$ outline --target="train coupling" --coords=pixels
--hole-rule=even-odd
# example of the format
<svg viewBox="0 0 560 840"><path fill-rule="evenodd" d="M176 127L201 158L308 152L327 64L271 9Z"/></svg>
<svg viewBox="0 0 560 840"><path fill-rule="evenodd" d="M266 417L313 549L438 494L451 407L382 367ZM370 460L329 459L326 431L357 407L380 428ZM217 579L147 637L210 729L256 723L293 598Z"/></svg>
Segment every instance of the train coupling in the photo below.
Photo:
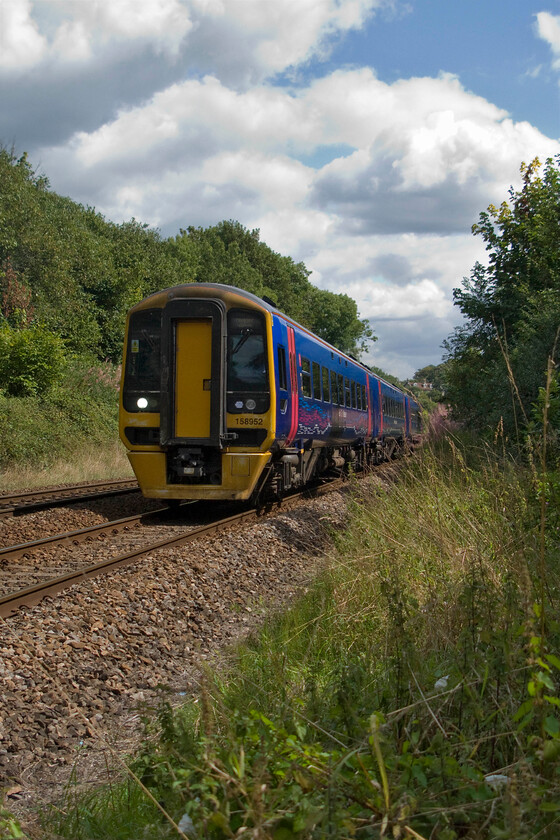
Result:
<svg viewBox="0 0 560 840"><path fill-rule="evenodd" d="M221 484L221 458L219 453L212 448L204 447L181 447L168 454L167 462L169 479L171 483L198 483Z"/></svg>

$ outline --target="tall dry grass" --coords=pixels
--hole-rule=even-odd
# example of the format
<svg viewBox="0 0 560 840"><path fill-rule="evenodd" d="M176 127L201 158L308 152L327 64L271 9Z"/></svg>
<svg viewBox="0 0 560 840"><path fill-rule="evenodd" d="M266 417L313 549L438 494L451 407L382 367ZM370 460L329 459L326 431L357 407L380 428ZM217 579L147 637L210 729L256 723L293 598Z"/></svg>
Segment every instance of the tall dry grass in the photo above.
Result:
<svg viewBox="0 0 560 840"><path fill-rule="evenodd" d="M0 492L12 492L40 487L54 486L106 479L133 478L133 473L124 447L120 441L108 441L105 445L86 446L63 458L59 458L47 466L39 464L35 466L30 464L8 466L0 470Z"/></svg>

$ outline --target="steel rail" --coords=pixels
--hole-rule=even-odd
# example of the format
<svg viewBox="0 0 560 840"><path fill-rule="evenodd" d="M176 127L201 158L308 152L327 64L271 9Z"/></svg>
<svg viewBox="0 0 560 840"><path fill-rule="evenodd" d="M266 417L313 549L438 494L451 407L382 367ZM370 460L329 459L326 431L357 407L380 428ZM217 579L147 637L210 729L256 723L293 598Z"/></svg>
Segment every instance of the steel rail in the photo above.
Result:
<svg viewBox="0 0 560 840"><path fill-rule="evenodd" d="M70 487L47 490L27 491L23 493L0 496L0 519L12 516L67 504L139 492L139 487L136 480L114 480L90 484L74 485ZM81 490L87 490L95 492L75 492ZM95 490L96 487L109 489ZM122 485L116 489L115 485Z"/></svg>
<svg viewBox="0 0 560 840"><path fill-rule="evenodd" d="M252 508L209 524L195 527L185 533L167 538L129 552L42 582L0 597L0 617L6 618L14 614L22 606L34 606L42 600L86 579L101 575L118 568L131 564L141 557L163 548L181 545L213 534L248 520L255 520L269 513L274 509L282 510L290 507L291 503L305 496L318 496L337 488L343 483L339 478L334 481L312 490L307 489L283 499L281 504L275 503L270 505L265 509Z"/></svg>
<svg viewBox="0 0 560 840"><path fill-rule="evenodd" d="M89 539L94 536L98 536L115 533L133 527L142 521L165 513L169 514L169 508L163 507L154 511L146 512L84 528L35 540L0 548L0 566L3 560L20 558L39 549L59 545L78 544Z"/></svg>

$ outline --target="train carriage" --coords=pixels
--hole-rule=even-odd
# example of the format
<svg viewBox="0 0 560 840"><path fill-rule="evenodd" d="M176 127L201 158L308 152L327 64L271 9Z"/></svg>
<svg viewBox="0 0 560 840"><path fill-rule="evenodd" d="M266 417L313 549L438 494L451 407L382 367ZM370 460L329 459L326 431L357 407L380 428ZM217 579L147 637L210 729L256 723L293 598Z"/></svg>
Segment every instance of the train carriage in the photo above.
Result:
<svg viewBox="0 0 560 840"><path fill-rule="evenodd" d="M133 307L127 319L120 411L120 434L144 495L164 499L244 499L277 496L322 474L353 464L359 468L391 456L418 428L418 405L396 388L279 312L272 303L233 287L216 284L188 284L158 292Z"/></svg>

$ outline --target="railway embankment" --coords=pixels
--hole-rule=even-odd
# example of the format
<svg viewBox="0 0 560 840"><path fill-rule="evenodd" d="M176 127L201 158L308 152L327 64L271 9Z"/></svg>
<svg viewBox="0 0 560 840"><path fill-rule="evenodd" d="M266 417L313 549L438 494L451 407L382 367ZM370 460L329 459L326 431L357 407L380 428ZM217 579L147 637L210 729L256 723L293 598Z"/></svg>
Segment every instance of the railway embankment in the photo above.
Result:
<svg viewBox="0 0 560 840"><path fill-rule="evenodd" d="M554 477L534 475L489 451L475 452L452 439L408 462L392 486L374 483L345 506L333 499L333 511L311 512L311 523L336 514L346 527L319 549L316 538L294 541L293 525L283 524L289 536L282 571L275 564L265 572L266 588L274 575L287 596L285 610L272 616L264 609L260 628L213 667L210 646L200 644L197 670L180 691L195 692L186 704L177 705L177 694L161 692L153 715L146 715L142 747L127 771L108 778L106 770L99 774L96 794L69 796L47 825L50 836L79 838L186 837L433 837L555 837L560 794L558 690L560 632L556 618L559 606L558 507L550 504L558 490ZM234 640L247 614L247 600L239 602L238 623L222 623L219 607L197 615L214 628L207 638ZM140 673L153 693L163 639L149 638L152 665L140 664ZM259 561L274 561L275 542L256 531L244 548L247 556L260 544ZM192 625L177 627L177 644L191 646ZM213 577L216 559L207 558L200 575ZM311 576L310 555L326 556Z"/></svg>
<svg viewBox="0 0 560 840"><path fill-rule="evenodd" d="M273 607L288 604L310 581L329 544L331 529L343 526L345 499L339 492L286 511L281 510L244 528L240 527L189 545L158 551L118 572L84 582L0 623L0 669L4 690L0 703L0 768L8 805L28 818L38 804L59 800L69 779L77 773L83 783L98 782L108 766L114 767L114 756L132 752L142 743L141 719L148 708L157 705L162 685L177 699L194 691L199 679L198 664L209 660L226 644L247 633ZM134 497L99 501L25 515L1 521L3 543L86 522L95 524L125 507L129 514L141 504L147 509L154 504ZM113 538L64 547L64 552L86 551L91 559L113 551ZM62 561L59 549L53 557L30 555L15 563L41 568ZM178 515L168 523L154 526L156 530L186 531L191 526ZM140 539L134 530L122 536L129 544Z"/></svg>
<svg viewBox="0 0 560 840"><path fill-rule="evenodd" d="M406 461L396 481L367 480L350 499L334 495L195 548L153 556L150 576L131 566L115 578L92 581L34 609L34 627L22 616L13 624L8 660L21 676L9 684L13 704L8 731L22 740L2 757L15 791L6 802L17 811L29 838L51 838L286 837L517 837L556 837L560 784L559 647L560 583L558 477L528 471L489 449L475 450L452 437ZM133 756L126 767L120 762L123 752Z"/></svg>

